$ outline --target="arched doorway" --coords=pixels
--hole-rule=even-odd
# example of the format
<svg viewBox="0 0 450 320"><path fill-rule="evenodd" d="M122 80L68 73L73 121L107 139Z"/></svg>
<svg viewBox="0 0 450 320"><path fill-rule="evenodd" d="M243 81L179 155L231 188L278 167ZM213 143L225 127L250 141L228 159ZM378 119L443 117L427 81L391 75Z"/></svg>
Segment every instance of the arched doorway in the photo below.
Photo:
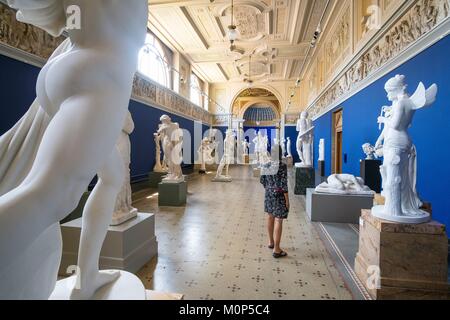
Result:
<svg viewBox="0 0 450 320"><path fill-rule="evenodd" d="M232 104L232 113L236 123L235 128L239 132L238 136L238 140L246 140L250 143L259 131L263 131L263 135L267 135L269 142L269 148L270 148L274 140L280 136L281 106L280 101L274 93L266 88L257 87L244 89L237 95Z"/></svg>

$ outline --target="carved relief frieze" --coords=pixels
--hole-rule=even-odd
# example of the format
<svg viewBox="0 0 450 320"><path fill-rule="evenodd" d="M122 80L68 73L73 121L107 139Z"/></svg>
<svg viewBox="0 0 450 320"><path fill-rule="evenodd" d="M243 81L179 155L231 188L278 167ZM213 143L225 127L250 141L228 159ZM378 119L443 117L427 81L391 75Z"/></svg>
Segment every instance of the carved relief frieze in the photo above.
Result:
<svg viewBox="0 0 450 320"><path fill-rule="evenodd" d="M352 90L354 86L380 68L391 59L396 56L426 33L432 29L449 16L450 0L419 0L393 27L388 30L382 38L362 55L360 59L353 64L344 74L331 85L309 109L312 116L318 115L344 94Z"/></svg>

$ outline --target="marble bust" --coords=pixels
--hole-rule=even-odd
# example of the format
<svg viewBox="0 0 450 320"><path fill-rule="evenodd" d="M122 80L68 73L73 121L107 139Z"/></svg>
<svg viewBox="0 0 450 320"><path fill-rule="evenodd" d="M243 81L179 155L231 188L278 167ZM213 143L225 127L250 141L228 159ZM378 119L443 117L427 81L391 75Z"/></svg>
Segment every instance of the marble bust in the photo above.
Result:
<svg viewBox="0 0 450 320"><path fill-rule="evenodd" d="M296 167L300 167L311 168L313 165L313 161L312 157L313 151L312 152L313 142L313 135L314 127L312 121L308 118L309 114L305 111L301 113L300 118L297 123L297 128L298 134L296 146L297 148L297 152L301 161L301 162L296 164Z"/></svg>
<svg viewBox="0 0 450 320"><path fill-rule="evenodd" d="M162 183L178 183L184 181L184 177L182 173L181 164L183 160L182 154L183 140L183 132L180 128L178 123L174 123L168 115L164 115L160 117L161 124L158 130L157 134L161 136L161 140L164 154L164 158L167 164L167 176L162 179Z"/></svg>
<svg viewBox="0 0 450 320"><path fill-rule="evenodd" d="M349 174L334 174L328 177L327 182L325 182L316 187L315 191L319 193L339 194L364 195L370 195L376 193L366 186L363 179Z"/></svg>
<svg viewBox="0 0 450 320"><path fill-rule="evenodd" d="M372 214L379 218L395 222L416 224L428 222L431 218L428 213L420 209L422 205L416 189L417 169L416 158L416 149L411 140L408 130L412 124L413 117L416 111L433 104L437 94L437 85L433 85L427 90L421 82L414 95L410 97L407 93L406 88L405 76L398 75L386 81L385 88L388 99L393 105L383 109L389 111L378 118L378 123L385 125L376 144L375 149L383 147L384 161L380 169L382 177L382 194L385 198L385 205L372 208Z"/></svg>
<svg viewBox="0 0 450 320"><path fill-rule="evenodd" d="M18 10L17 17L22 22L32 24L55 36L65 31L67 8L74 5L79 7L83 24L82 29L67 29L68 38L40 71L36 87L38 112L34 114L40 126L39 132L30 127L29 133L37 135L22 141L22 151L38 148L36 152L25 153L31 166L13 166L8 169L17 179L17 188L4 191L0 199L0 299L49 299L57 291L57 299L91 299L104 285L114 289L114 283L121 283L125 279L137 279L140 293L145 300L145 290L141 282L136 277L121 271L99 270L100 251L113 213L116 198L122 187L124 179L123 161L116 147L117 140L123 128L127 113L139 52L144 44L147 31L148 0L122 1L90 1L74 0L69 2L56 0L12 0L7 3ZM99 179L84 208L78 259L77 274L68 282L57 282L57 272L61 256L61 234L59 222L74 210L83 194L96 174ZM0 140L1 150L9 157L9 149L2 146L18 140ZM30 109L25 118L33 115L34 109ZM30 123L21 122L25 127ZM19 136L25 132L18 130Z"/></svg>
<svg viewBox="0 0 450 320"><path fill-rule="evenodd" d="M259 131L257 135L253 140L253 142L255 146L255 152L256 158L255 163L259 165L260 166L262 166L266 164L271 161L270 157L268 153L268 138L267 136L263 136L261 131Z"/></svg>

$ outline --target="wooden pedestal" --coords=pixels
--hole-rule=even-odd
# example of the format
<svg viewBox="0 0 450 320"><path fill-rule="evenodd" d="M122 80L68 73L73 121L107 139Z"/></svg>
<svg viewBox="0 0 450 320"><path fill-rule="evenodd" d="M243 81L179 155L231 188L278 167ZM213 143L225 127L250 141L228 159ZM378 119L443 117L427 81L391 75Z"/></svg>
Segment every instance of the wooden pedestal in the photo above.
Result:
<svg viewBox="0 0 450 320"><path fill-rule="evenodd" d="M366 287L373 299L380 300L409 299L450 299L450 293L449 286L447 282L448 264L447 258L448 252L448 243L445 226L436 222L414 225L401 224L382 220L372 216L370 210L362 210L360 225L359 251L355 261L355 272ZM379 281L372 281L376 278L377 269L380 273Z"/></svg>

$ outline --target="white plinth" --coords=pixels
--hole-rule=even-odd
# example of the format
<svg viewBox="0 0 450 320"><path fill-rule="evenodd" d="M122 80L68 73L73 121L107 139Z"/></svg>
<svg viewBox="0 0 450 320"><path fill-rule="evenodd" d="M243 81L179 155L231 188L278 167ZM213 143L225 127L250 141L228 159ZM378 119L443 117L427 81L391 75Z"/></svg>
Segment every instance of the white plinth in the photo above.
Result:
<svg viewBox="0 0 450 320"><path fill-rule="evenodd" d="M430 222L431 218L430 214L424 211L421 212L424 214L417 216L406 216L408 215L400 216L395 216L387 214L385 214L384 210L384 206L376 206L374 207L373 207L371 212L374 217L388 221L407 224L419 224L426 223Z"/></svg>
<svg viewBox="0 0 450 320"><path fill-rule="evenodd" d="M155 233L155 218L153 214L142 213L138 213L137 217L118 226L110 226L102 247L99 263L100 269L118 269L134 273L138 271L156 255L158 251L158 245ZM63 241L63 250L59 273L62 276L67 276L67 268L77 264L82 219L80 218L61 225L61 230Z"/></svg>
<svg viewBox="0 0 450 320"><path fill-rule="evenodd" d="M91 300L146 300L146 291L144 286L140 279L134 275L128 272L120 271L120 277L115 281L101 288L96 292ZM72 290L75 286L76 276L71 276L71 277L58 281L56 285L55 289L49 299L52 300L70 300L70 295Z"/></svg>
<svg viewBox="0 0 450 320"><path fill-rule="evenodd" d="M117 226L126 222L136 217L137 217L138 211L137 209L133 209L133 210L127 213L122 213L117 215L113 215L112 221L110 225L113 226Z"/></svg>
<svg viewBox="0 0 450 320"><path fill-rule="evenodd" d="M228 176L219 176L221 177L216 177L212 179L212 182L223 182L227 183L232 182L232 177Z"/></svg>

